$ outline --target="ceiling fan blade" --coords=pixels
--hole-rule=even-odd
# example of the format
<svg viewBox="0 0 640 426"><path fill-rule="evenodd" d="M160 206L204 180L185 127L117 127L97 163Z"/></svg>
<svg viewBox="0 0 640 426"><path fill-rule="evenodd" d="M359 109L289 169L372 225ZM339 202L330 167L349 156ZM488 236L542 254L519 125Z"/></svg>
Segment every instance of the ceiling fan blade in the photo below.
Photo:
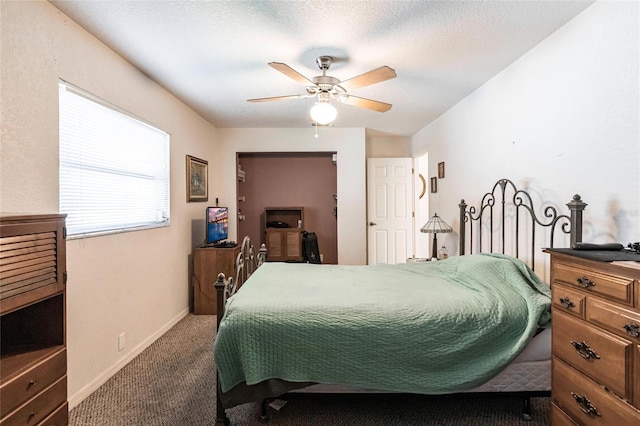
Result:
<svg viewBox="0 0 640 426"><path fill-rule="evenodd" d="M300 94L298 95L292 95L282 96L272 97L262 98L248 99L247 102L254 102L252 103L263 102L276 101L294 99L302 99L307 98L310 96L306 94Z"/></svg>
<svg viewBox="0 0 640 426"><path fill-rule="evenodd" d="M374 84L394 78L397 76L395 70L387 66L383 66L378 68L351 78L340 83L339 85L348 91Z"/></svg>
<svg viewBox="0 0 640 426"><path fill-rule="evenodd" d="M391 109L392 105L387 103L354 96L350 95L346 95L341 98L341 102L350 105L368 109L379 112L385 112Z"/></svg>
<svg viewBox="0 0 640 426"><path fill-rule="evenodd" d="M308 85L306 84L314 85L314 83L310 80L287 65L283 63L274 62L270 62L268 65L286 75L294 80L303 84Z"/></svg>

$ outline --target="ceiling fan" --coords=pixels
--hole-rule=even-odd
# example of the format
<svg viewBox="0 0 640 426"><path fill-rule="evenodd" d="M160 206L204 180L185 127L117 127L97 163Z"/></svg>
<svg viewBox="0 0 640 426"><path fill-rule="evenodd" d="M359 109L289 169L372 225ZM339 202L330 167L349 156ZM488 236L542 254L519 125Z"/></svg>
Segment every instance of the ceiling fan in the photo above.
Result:
<svg viewBox="0 0 640 426"><path fill-rule="evenodd" d="M305 85L306 93L302 94L252 99L248 99L248 102L264 102L294 99L300 99L316 97L317 101L313 108L328 109L333 109L333 116L323 120L313 119L319 124L327 124L335 119L335 108L329 104L332 99L345 104L380 112L386 112L393 106L388 103L350 95L349 91L391 79L396 77L396 71L386 65L343 81L326 74L333 61L332 56L320 56L315 60L323 74L309 79L284 63L270 62L268 65L296 81Z"/></svg>

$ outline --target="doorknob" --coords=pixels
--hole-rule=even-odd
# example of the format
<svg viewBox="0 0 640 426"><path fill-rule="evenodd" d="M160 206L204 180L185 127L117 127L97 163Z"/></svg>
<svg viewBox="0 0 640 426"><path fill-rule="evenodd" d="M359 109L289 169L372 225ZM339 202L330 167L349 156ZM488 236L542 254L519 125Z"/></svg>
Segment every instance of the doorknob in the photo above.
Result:
<svg viewBox="0 0 640 426"><path fill-rule="evenodd" d="M370 227L371 226L373 226L377 225L377 224L373 222L369 222Z"/></svg>

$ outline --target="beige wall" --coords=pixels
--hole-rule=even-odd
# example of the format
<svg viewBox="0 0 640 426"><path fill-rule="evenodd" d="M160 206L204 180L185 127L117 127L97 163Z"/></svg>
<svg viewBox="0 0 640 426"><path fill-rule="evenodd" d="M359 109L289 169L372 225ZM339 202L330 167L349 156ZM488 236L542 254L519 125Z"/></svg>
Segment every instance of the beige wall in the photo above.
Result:
<svg viewBox="0 0 640 426"><path fill-rule="evenodd" d="M0 210L4 212L58 212L58 79L64 79L152 123L171 134L171 225L164 228L67 241L67 266L69 275L67 298L68 389L70 404L74 406L188 312L189 296L190 255L194 240L201 241L205 229L193 229L199 236L192 235L192 221L202 220L204 203L185 203L185 155L189 154L215 162L216 129L173 96L94 38L48 3L40 1L18 2L1 1L0 5L1 25L1 101L2 129L0 149ZM117 342L119 333L126 333L126 348L119 352ZM220 185L212 176L210 186Z"/></svg>
<svg viewBox="0 0 640 426"><path fill-rule="evenodd" d="M457 205L462 197L469 203L477 203L499 178L507 178L530 190L538 203L566 210L565 204L577 193L588 203L584 216L584 240L591 242L618 242L626 244L640 239L640 79L639 75L640 29L639 3L598 1L413 137L413 156L428 152L430 176L434 176L438 162L446 162L446 178L438 181L438 193L430 195L431 212L435 211L457 231L459 226ZM457 234L447 234L445 241L451 254L457 252Z"/></svg>

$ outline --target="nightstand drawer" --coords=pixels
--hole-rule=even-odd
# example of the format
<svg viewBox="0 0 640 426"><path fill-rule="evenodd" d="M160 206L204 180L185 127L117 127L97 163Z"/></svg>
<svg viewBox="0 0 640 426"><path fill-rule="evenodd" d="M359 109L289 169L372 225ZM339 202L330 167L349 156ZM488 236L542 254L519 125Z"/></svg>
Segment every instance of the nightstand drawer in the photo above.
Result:
<svg viewBox="0 0 640 426"><path fill-rule="evenodd" d="M18 375L14 378L2 383L0 387L0 399L2 402L0 409L0 417L4 417L8 413L49 386L53 382L66 374L66 349L62 349L36 364L31 368Z"/></svg>
<svg viewBox="0 0 640 426"><path fill-rule="evenodd" d="M66 402L67 388L66 376L64 376L41 393L24 404L4 418L0 422L0 426L12 426L35 425L42 421Z"/></svg>
<svg viewBox="0 0 640 426"><path fill-rule="evenodd" d="M578 317L584 319L585 315L585 301L586 297L584 293L573 289L567 286L566 286L555 283L552 287L552 306L557 309L568 313Z"/></svg>
<svg viewBox="0 0 640 426"><path fill-rule="evenodd" d="M581 374L559 359L554 357L553 362L552 385L552 396L554 403L578 423L593 426L632 425L640 424L640 413L596 383Z"/></svg>
<svg viewBox="0 0 640 426"><path fill-rule="evenodd" d="M563 282L571 286L585 291L589 293L598 294L633 307L633 293L634 279L627 277L600 273L585 268L575 267L559 262L555 262L553 266L553 274L554 280Z"/></svg>
<svg viewBox="0 0 640 426"><path fill-rule="evenodd" d="M640 344L640 313L634 312L617 306L595 298L589 298L587 304L587 315L586 319L590 322L596 324L630 340Z"/></svg>
<svg viewBox="0 0 640 426"><path fill-rule="evenodd" d="M618 395L631 400L631 387L632 369L631 358L633 347L631 342L587 324L577 319L556 311L552 325L553 353L571 365L605 386Z"/></svg>

